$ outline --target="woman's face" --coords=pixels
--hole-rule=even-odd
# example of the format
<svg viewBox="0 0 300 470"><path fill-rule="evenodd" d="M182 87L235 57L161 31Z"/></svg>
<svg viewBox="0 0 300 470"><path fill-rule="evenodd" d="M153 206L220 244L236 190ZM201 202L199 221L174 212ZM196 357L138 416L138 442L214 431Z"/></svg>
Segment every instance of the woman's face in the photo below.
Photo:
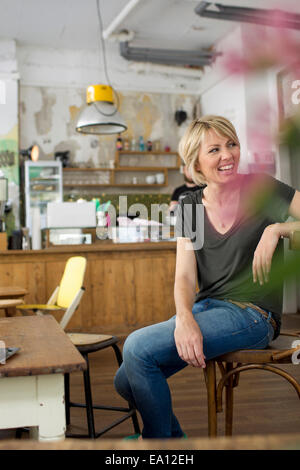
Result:
<svg viewBox="0 0 300 470"><path fill-rule="evenodd" d="M227 137L218 135L214 130L211 129L205 133L200 148L198 159L198 166L195 168L202 173L207 183L212 182L220 184L230 182L236 177L240 156L240 148L234 141Z"/></svg>

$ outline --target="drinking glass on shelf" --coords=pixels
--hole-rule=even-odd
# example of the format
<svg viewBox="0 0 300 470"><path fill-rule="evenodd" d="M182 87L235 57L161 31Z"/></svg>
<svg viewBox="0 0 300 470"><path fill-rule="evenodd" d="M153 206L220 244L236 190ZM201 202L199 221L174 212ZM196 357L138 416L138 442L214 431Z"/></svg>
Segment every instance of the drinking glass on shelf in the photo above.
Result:
<svg viewBox="0 0 300 470"><path fill-rule="evenodd" d="M73 183L76 185L78 185L80 180L80 178L79 174L74 173L73 179Z"/></svg>
<svg viewBox="0 0 300 470"><path fill-rule="evenodd" d="M77 184L80 185L84 184L84 179L81 173L79 173L78 177Z"/></svg>
<svg viewBox="0 0 300 470"><path fill-rule="evenodd" d="M69 176L68 174L67 180L67 184L71 184L70 185L74 184L74 179L72 174L70 174Z"/></svg>
<svg viewBox="0 0 300 470"><path fill-rule="evenodd" d="M160 141L158 140L154 142L154 149L157 153L158 152L161 150Z"/></svg>
<svg viewBox="0 0 300 470"><path fill-rule="evenodd" d="M86 185L90 184L91 180L91 175L88 173L84 175L84 184Z"/></svg>

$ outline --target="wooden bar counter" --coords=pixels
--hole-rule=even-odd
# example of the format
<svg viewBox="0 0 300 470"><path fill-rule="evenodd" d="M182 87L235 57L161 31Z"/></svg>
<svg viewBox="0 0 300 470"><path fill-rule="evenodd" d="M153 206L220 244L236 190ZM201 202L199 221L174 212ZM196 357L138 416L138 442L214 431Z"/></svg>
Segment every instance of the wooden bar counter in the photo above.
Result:
<svg viewBox="0 0 300 470"><path fill-rule="evenodd" d="M86 290L79 307L68 326L68 330L83 332L99 332L123 335L143 326L168 319L175 314L175 308L173 291L175 270L176 250L176 242L163 241L159 242L124 243L113 243L109 241L103 241L90 245L74 245L55 247L39 250L16 250L0 251L0 286L20 286L26 288L29 292L24 299L26 303L45 303L60 280L68 257L79 255L87 258L87 268L84 285ZM58 320L62 317L59 312L54 315ZM0 315L4 317L4 312L0 310Z"/></svg>

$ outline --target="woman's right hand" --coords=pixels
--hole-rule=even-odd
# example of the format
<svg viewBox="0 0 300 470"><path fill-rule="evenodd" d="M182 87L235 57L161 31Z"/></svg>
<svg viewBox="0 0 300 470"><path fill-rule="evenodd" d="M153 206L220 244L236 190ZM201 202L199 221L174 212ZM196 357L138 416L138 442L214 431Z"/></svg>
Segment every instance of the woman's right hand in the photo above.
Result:
<svg viewBox="0 0 300 470"><path fill-rule="evenodd" d="M187 318L180 318L177 314L176 321L176 327L174 333L175 342L178 353L182 360L195 367L202 368L206 367L205 361L205 357L203 353L203 337L200 329L197 323L191 313L191 316Z"/></svg>

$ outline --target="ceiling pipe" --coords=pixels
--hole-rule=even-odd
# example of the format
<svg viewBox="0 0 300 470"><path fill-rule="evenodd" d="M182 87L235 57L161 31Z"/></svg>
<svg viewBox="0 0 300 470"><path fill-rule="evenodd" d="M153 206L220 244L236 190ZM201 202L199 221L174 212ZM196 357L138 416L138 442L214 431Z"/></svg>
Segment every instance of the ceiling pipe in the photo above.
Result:
<svg viewBox="0 0 300 470"><path fill-rule="evenodd" d="M203 1L201 1L195 8L195 13L202 17L224 20L258 24L268 26L273 26L272 22L272 18L270 18L270 13L274 13L277 10L266 9L259 9L244 7L238 7ZM291 13L277 9L278 13L282 13L281 26L292 29L300 30L300 15L295 13ZM207 8L213 6L213 11Z"/></svg>
<svg viewBox="0 0 300 470"><path fill-rule="evenodd" d="M110 38L113 34L115 31L131 12L141 1L142 0L130 0L121 11L114 19L110 24L103 32L103 38L106 40Z"/></svg>
<svg viewBox="0 0 300 470"><path fill-rule="evenodd" d="M127 42L120 42L120 55L127 60L130 60L140 62L149 62L167 65L201 66L210 65L216 57L216 53L214 53L203 51L157 49L139 47L130 47Z"/></svg>

